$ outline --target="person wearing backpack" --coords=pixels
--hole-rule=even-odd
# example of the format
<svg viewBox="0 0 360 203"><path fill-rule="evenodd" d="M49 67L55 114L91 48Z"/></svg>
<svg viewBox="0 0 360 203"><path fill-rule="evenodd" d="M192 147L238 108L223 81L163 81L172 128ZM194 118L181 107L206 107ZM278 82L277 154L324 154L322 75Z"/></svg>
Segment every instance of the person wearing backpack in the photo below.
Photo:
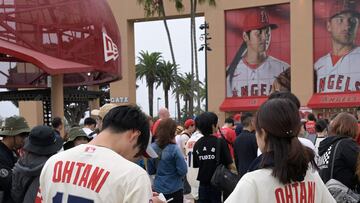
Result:
<svg viewBox="0 0 360 203"><path fill-rule="evenodd" d="M12 183L11 196L15 203L27 203L34 202L38 192L39 186L39 179L41 171L45 163L51 156L55 154L61 149L63 142L60 136L57 136L56 132L51 128L47 126L36 126L31 130L28 138L26 138L24 147L25 153L18 161L15 165L13 169Z"/></svg>
<svg viewBox="0 0 360 203"><path fill-rule="evenodd" d="M319 150L319 154L318 165L320 170L319 173L324 183L328 182L330 179L334 179L340 182L353 191L360 186L360 182L355 173L357 165L357 158L359 154L359 147L355 141L358 131L357 121L354 116L348 113L343 112L343 113L338 114L330 124L328 136L324 140L320 142Z"/></svg>

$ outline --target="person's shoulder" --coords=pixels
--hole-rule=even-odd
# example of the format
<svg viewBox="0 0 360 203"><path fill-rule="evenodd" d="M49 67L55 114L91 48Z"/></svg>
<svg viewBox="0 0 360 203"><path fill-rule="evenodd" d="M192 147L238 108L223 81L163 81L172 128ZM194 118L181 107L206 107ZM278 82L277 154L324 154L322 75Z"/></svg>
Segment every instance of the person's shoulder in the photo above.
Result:
<svg viewBox="0 0 360 203"><path fill-rule="evenodd" d="M255 170L247 173L241 178L249 182L260 182L270 178L270 179L274 179L275 178L271 175L272 171L271 169L257 169L259 170Z"/></svg>
<svg viewBox="0 0 360 203"><path fill-rule="evenodd" d="M331 57L330 58L330 53L327 53L327 54L321 57L316 61L314 65L316 70L318 68L320 67L318 66L323 66L327 59L328 61Z"/></svg>
<svg viewBox="0 0 360 203"><path fill-rule="evenodd" d="M355 47L351 53L353 53L360 54L360 46L357 46L356 49Z"/></svg>
<svg viewBox="0 0 360 203"><path fill-rule="evenodd" d="M279 65L280 66L288 68L289 66L289 64L283 61L272 56L268 56L267 59L268 62L274 63Z"/></svg>
<svg viewBox="0 0 360 203"><path fill-rule="evenodd" d="M308 138L298 137L299 140L302 145L311 149L314 151L315 151L315 145L310 141L312 140L306 139Z"/></svg>

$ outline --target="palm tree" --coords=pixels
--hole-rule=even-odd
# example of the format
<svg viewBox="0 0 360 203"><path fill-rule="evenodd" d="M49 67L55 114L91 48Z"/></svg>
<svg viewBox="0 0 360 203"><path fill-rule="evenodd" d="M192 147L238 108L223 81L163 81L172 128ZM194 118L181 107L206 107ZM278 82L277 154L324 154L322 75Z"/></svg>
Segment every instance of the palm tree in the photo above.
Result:
<svg viewBox="0 0 360 203"><path fill-rule="evenodd" d="M194 115L194 106L193 101L194 94L192 86L193 78L193 74L189 73L185 73L185 75L179 75L178 78L176 86L174 90L174 92L178 92L181 97L183 98L185 105L185 116L186 118L191 117Z"/></svg>
<svg viewBox="0 0 360 203"><path fill-rule="evenodd" d="M165 62L167 61L164 60L160 62L158 70L158 82L156 87L158 87L162 84L164 92L165 102L165 107L168 108L169 102L168 91L169 93L170 88L173 88L176 83L175 82L177 79L177 65L173 64L169 61Z"/></svg>
<svg viewBox="0 0 360 203"><path fill-rule="evenodd" d="M191 46L192 50L191 51L192 55L191 59L192 69L192 74L195 66L195 73L196 81L193 85L194 89L196 89L197 94L199 95L200 89L199 85L195 85L195 83L200 84L198 66L197 48L196 37L195 18L197 7L197 3L202 4L207 2L210 6L216 6L216 0L190 0L190 6L191 30ZM197 106L200 107L201 99L198 95L197 98ZM201 113L200 112L200 108L198 108L197 114Z"/></svg>
<svg viewBox="0 0 360 203"><path fill-rule="evenodd" d="M146 84L148 88L148 92L149 112L150 116L153 116L153 89L154 85L157 81L157 74L160 61L162 57L160 52L158 52L148 53L148 51L144 52L145 51L141 51L139 54L138 58L139 62L136 66L136 78L141 80L144 76L146 80Z"/></svg>
<svg viewBox="0 0 360 203"><path fill-rule="evenodd" d="M163 19L164 26L166 31L170 50L173 64L177 64L175 58L171 37L167 22L164 4L163 0L137 0L138 3L144 7L145 15L147 17L151 17L155 15L155 14ZM176 8L178 12L182 11L184 7L182 3L182 0L173 0L175 3L175 8ZM178 118L180 118L180 101L178 93L176 93L177 109Z"/></svg>

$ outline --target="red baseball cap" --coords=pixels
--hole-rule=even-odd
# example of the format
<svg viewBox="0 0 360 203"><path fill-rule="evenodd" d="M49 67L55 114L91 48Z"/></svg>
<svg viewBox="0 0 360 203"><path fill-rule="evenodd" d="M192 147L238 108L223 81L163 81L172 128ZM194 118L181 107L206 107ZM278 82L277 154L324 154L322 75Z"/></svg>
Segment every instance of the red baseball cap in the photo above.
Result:
<svg viewBox="0 0 360 203"><path fill-rule="evenodd" d="M355 0L335 0L331 3L331 7L329 10L329 18L332 18L338 15L345 13L352 13L358 17L358 18L360 17L360 13L356 10L357 6L357 5Z"/></svg>
<svg viewBox="0 0 360 203"><path fill-rule="evenodd" d="M247 14L245 18L244 28L244 32L248 32L248 31L261 29L266 27L270 27L272 29L276 29L278 26L275 24L270 24L269 21L269 17L264 7L258 7L260 8L256 8L252 11Z"/></svg>
<svg viewBox="0 0 360 203"><path fill-rule="evenodd" d="M195 124L194 120L192 119L187 119L184 124L184 126L186 129L190 127L190 126Z"/></svg>
<svg viewBox="0 0 360 203"><path fill-rule="evenodd" d="M233 117L233 120L236 121L240 121L241 119L241 114L237 113L239 114L235 114Z"/></svg>

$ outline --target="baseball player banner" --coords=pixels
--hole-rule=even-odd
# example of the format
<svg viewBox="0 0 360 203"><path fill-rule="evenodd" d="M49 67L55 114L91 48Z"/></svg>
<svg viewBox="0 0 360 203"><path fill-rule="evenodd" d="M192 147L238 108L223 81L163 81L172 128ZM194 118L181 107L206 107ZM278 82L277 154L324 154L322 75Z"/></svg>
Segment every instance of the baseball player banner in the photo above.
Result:
<svg viewBox="0 0 360 203"><path fill-rule="evenodd" d="M359 26L360 8L360 0L314 0L314 69L316 82L315 91L318 93L338 92L359 91L360 89L360 50L359 46L360 40Z"/></svg>
<svg viewBox="0 0 360 203"><path fill-rule="evenodd" d="M270 6L231 10L225 12L225 27L226 43L225 47L226 53L226 97L268 96L273 90L290 90L290 9L289 4L279 4Z"/></svg>

